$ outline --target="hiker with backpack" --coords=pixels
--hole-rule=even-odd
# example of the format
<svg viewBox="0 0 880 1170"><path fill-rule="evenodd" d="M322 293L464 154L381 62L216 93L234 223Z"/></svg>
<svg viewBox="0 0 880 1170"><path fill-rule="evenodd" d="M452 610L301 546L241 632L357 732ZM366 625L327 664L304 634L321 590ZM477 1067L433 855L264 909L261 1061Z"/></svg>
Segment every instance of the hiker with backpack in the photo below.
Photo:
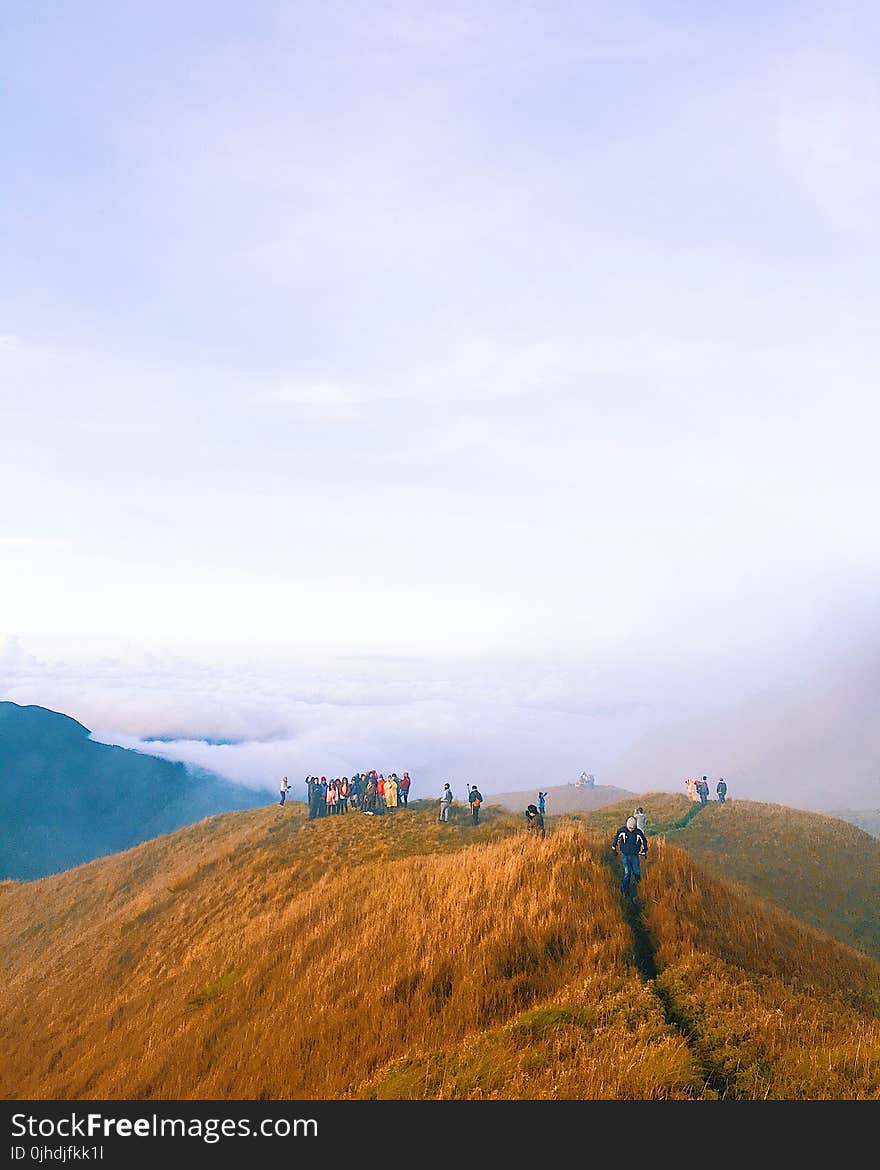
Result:
<svg viewBox="0 0 880 1170"><path fill-rule="evenodd" d="M719 803L726 803L727 786L726 782L723 778L719 778L716 787L716 792Z"/></svg>
<svg viewBox="0 0 880 1170"><path fill-rule="evenodd" d="M648 842L644 832L637 827L635 816L630 816L624 825L616 831L611 847L613 853L620 855L623 867L621 889L624 896L629 895L632 888L632 896L635 897L635 885L641 880L640 857L647 857Z"/></svg>
<svg viewBox="0 0 880 1170"><path fill-rule="evenodd" d="M543 819L545 813L545 801L547 793L539 790L538 797L538 810Z"/></svg>
<svg viewBox="0 0 880 1170"><path fill-rule="evenodd" d="M640 804L634 811L633 815L636 821L636 826L644 835L646 832L646 814L644 809Z"/></svg>
<svg viewBox="0 0 880 1170"><path fill-rule="evenodd" d="M468 799L471 807L473 824L479 824L479 819L480 809L483 799L482 795L476 785L469 786Z"/></svg>
<svg viewBox="0 0 880 1170"><path fill-rule="evenodd" d="M700 805L704 807L707 804L709 795L709 787L707 777L704 775L696 784L696 790Z"/></svg>

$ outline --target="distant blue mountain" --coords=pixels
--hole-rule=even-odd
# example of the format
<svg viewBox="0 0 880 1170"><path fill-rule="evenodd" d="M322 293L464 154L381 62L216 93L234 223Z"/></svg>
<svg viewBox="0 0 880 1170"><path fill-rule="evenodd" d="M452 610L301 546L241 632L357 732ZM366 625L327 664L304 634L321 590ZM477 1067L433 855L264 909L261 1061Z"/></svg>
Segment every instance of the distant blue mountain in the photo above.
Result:
<svg viewBox="0 0 880 1170"><path fill-rule="evenodd" d="M120 747L93 742L88 729L67 715L39 707L0 701L0 878L31 879L60 871L102 855L124 849L216 813L265 805L271 798L202 770L198 770Z"/></svg>

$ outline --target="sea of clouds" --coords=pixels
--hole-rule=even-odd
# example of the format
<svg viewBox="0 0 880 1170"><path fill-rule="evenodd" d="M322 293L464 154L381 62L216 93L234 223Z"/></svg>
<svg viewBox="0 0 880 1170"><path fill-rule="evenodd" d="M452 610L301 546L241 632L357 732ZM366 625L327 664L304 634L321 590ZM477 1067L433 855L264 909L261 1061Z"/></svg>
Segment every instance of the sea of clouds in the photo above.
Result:
<svg viewBox="0 0 880 1170"><path fill-rule="evenodd" d="M61 711L89 727L93 738L201 767L258 790L276 791L280 775L288 775L297 790L307 774L341 775L368 769L409 771L414 778L414 797L435 795L447 780L460 787L477 782L488 791L534 788L573 781L585 769L602 781L602 769L636 733L668 716L670 710L635 700L610 702L597 699L577 673L517 663L502 666L430 664L398 660L353 659L291 667L272 663L201 663L142 655L136 660L101 659L87 664L44 661L27 652L16 638L0 643L0 681L5 699Z"/></svg>
<svg viewBox="0 0 880 1170"><path fill-rule="evenodd" d="M0 642L0 697L63 712L85 725L95 739L203 768L256 790L275 794L281 775L289 776L295 797L303 795L305 775L345 775L371 768L412 774L414 798L437 796L445 780L463 794L467 783L478 783L486 793L534 789L572 782L585 769L599 782L636 792L681 791L688 775L726 776L733 796L825 810L877 807L880 793L880 657L873 653L851 656L806 677L729 694L696 677L690 689L670 676L598 678L582 667L517 662L472 663L359 658L290 663L275 661L201 661L140 653L93 660L47 661L10 636Z"/></svg>

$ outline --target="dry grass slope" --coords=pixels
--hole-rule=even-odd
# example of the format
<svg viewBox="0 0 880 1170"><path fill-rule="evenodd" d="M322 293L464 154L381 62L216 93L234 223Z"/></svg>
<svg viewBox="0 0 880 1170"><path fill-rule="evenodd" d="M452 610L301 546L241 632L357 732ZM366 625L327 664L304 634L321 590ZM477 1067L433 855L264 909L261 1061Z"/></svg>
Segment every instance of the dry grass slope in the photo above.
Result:
<svg viewBox="0 0 880 1170"><path fill-rule="evenodd" d="M681 845L720 877L737 882L840 941L880 959L880 841L848 822L829 816L762 802L734 801L722 805L712 800L703 810L678 794L658 793L639 797L648 814L648 833ZM625 802L578 816L583 823L610 836L632 810L631 804Z"/></svg>
<svg viewBox="0 0 880 1170"><path fill-rule="evenodd" d="M308 822L300 805L227 814L38 883L15 883L1 891L0 1096L21 1099L328 1099L353 1097L659 1099L728 1096L877 1097L880 1093L879 965L701 869L685 851L665 842L647 868L644 917L623 908L604 833L560 820L545 841L525 840L519 818L491 809L477 828L462 811L454 824L440 827L431 804L377 819L354 815Z"/></svg>

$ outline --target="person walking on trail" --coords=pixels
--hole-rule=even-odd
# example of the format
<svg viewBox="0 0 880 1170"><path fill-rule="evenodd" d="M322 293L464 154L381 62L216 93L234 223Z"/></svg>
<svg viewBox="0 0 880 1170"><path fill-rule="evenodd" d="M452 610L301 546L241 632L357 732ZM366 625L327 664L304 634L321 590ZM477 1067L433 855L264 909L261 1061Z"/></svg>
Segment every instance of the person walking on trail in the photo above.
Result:
<svg viewBox="0 0 880 1170"><path fill-rule="evenodd" d="M726 803L727 785L723 778L719 778L716 787L716 792L719 803Z"/></svg>
<svg viewBox="0 0 880 1170"><path fill-rule="evenodd" d="M638 806L634 811L634 815L636 823L636 827L644 834L646 834L646 814L644 809L642 806Z"/></svg>
<svg viewBox="0 0 880 1170"><path fill-rule="evenodd" d="M399 795L402 806L407 808L409 791L411 786L411 779L408 772L404 772L399 784Z"/></svg>
<svg viewBox="0 0 880 1170"><path fill-rule="evenodd" d="M689 778L685 781L687 788L687 793L689 801L696 803L699 798L696 789L697 782L696 778Z"/></svg>
<svg viewBox="0 0 880 1170"><path fill-rule="evenodd" d="M611 847L615 854L620 854L623 866L621 888L623 895L635 894L635 885L641 880L640 857L647 857L648 842L645 835L637 826L635 816L630 816L624 825L619 828L615 834Z"/></svg>
<svg viewBox="0 0 880 1170"><path fill-rule="evenodd" d="M286 795L290 787L287 776L282 776L280 783L280 798L279 802L280 806L284 806L286 798Z"/></svg>
<svg viewBox="0 0 880 1170"><path fill-rule="evenodd" d="M475 785L469 788L468 799L471 807L473 824L479 824L480 809L483 799L482 795L477 786Z"/></svg>
<svg viewBox="0 0 880 1170"><path fill-rule="evenodd" d="M545 814L545 801L547 793L539 790L538 797L538 810L542 818Z"/></svg>
<svg viewBox="0 0 880 1170"><path fill-rule="evenodd" d="M525 811L525 816L527 823L527 833L529 837L537 837L544 838L546 834L543 816L535 804L529 804Z"/></svg>
<svg viewBox="0 0 880 1170"><path fill-rule="evenodd" d="M450 820L450 816L453 799L453 795L449 783L445 783L440 799L439 822L446 823Z"/></svg>
<svg viewBox="0 0 880 1170"><path fill-rule="evenodd" d="M709 788L707 776L704 775L696 784L696 790L701 806L705 806L707 804L709 795Z"/></svg>

